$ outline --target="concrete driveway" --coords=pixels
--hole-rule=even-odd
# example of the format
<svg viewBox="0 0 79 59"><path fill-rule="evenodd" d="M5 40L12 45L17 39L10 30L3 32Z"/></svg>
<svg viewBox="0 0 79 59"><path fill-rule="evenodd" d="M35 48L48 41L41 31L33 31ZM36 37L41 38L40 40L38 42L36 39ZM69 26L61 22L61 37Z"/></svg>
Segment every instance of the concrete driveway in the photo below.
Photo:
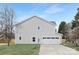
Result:
<svg viewBox="0 0 79 59"><path fill-rule="evenodd" d="M77 51L71 48L61 45L40 45L40 50L39 55L79 55L79 51Z"/></svg>

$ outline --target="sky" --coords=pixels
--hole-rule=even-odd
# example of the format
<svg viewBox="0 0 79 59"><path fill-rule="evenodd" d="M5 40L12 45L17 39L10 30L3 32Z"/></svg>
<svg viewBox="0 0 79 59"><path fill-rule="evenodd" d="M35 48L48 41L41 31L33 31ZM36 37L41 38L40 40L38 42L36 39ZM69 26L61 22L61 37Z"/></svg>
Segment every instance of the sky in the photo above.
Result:
<svg viewBox="0 0 79 59"><path fill-rule="evenodd" d="M74 16L75 16L77 12L77 7L78 9L79 5L78 3L14 3L10 4L12 3L8 4L9 3L5 4L0 4L0 8L1 8L6 5L14 10L16 15L16 23L18 23L28 18L33 16L37 16L42 18L48 21L52 21L56 22L57 26L58 27L62 20L63 21L64 21L68 23L72 21L73 19L74 21Z"/></svg>

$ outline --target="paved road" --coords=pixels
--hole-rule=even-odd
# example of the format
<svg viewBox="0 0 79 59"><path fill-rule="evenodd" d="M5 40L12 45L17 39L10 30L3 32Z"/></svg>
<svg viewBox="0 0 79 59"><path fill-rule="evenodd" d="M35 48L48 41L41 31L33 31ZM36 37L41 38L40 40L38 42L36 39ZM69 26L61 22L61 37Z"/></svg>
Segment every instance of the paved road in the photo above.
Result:
<svg viewBox="0 0 79 59"><path fill-rule="evenodd" d="M42 45L41 44L40 49L39 55L79 55L79 52L71 48L61 45Z"/></svg>

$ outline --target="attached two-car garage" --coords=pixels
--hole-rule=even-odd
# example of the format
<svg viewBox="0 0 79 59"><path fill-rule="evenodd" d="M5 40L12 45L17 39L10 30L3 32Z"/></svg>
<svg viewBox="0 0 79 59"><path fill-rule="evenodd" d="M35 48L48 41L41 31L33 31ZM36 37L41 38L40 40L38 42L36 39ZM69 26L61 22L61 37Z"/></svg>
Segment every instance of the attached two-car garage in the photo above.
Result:
<svg viewBox="0 0 79 59"><path fill-rule="evenodd" d="M62 38L61 34L57 35L52 37L52 36L47 37L43 37L43 39L41 39L40 44L61 44L62 40Z"/></svg>

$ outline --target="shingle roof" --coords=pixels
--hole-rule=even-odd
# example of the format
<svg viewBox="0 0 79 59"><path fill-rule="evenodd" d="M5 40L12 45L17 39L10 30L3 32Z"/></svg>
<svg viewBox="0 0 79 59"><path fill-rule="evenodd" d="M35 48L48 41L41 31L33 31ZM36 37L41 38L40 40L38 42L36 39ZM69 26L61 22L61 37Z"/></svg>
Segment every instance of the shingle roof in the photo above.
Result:
<svg viewBox="0 0 79 59"><path fill-rule="evenodd" d="M40 17L36 16L33 16L29 18L15 25L16 26L25 22L35 17L40 19L41 20L42 20L48 23L53 25L54 23L55 25L57 24L53 21L47 21Z"/></svg>

